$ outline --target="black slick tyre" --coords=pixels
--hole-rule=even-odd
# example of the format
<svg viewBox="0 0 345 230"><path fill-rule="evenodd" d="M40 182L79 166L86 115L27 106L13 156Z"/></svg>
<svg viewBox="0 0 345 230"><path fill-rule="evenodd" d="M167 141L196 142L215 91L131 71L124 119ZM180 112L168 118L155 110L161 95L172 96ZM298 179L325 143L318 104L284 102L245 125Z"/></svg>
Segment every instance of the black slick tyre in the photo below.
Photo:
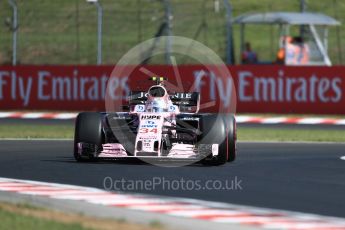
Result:
<svg viewBox="0 0 345 230"><path fill-rule="evenodd" d="M78 161L93 160L94 156L93 153L81 156L78 152L78 146L77 144L81 142L90 144L94 145L98 149L102 147L102 120L102 114L95 112L83 112L79 113L76 119L75 124L74 148L74 158Z"/></svg>

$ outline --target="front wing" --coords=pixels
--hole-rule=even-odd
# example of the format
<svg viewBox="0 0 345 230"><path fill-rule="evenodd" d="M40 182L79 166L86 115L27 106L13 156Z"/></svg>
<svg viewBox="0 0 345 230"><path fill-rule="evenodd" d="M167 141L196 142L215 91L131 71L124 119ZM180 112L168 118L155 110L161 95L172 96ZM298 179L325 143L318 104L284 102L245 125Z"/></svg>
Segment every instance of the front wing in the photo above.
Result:
<svg viewBox="0 0 345 230"><path fill-rule="evenodd" d="M190 160L194 161L197 160L201 160L207 157L218 156L218 144L198 144L200 145L182 144L174 143L172 147L167 154L161 155L157 152L145 152L142 154L132 155L128 154L125 148L122 144L118 143L107 143L102 145L102 148L92 144L80 142L81 143L77 143L78 150L78 154L82 157L89 158L90 156L94 158L105 159L127 159L136 158L164 160Z"/></svg>

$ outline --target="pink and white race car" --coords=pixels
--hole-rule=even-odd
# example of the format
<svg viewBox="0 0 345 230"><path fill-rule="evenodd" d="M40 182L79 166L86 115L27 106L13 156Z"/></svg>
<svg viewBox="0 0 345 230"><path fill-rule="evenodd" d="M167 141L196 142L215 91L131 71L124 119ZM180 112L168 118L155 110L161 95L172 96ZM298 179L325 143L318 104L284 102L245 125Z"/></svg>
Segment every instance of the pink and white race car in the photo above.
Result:
<svg viewBox="0 0 345 230"><path fill-rule="evenodd" d="M147 92L132 92L128 101L129 112L104 113L92 112L83 112L78 115L75 123L74 156L77 161L86 161L98 159L128 159L132 158L176 161L180 160L198 162L208 165L219 165L235 160L236 154L236 122L233 114L214 114L198 113L200 101L200 96L198 92L188 93L175 93L170 96L163 82L150 87ZM193 110L194 107L194 112L181 112Z"/></svg>

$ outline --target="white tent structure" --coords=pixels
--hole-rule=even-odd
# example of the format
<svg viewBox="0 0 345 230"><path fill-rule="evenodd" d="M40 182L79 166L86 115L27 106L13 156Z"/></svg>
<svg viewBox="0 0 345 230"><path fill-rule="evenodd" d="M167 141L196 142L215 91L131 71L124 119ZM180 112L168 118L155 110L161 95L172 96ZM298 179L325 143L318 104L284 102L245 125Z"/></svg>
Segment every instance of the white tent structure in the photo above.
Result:
<svg viewBox="0 0 345 230"><path fill-rule="evenodd" d="M336 26L340 25L340 22L329 16L320 13L304 12L270 12L266 13L260 13L246 14L238 16L233 22L241 25L241 52L243 52L245 36L245 24L256 24L279 25L281 38L288 36L290 36L290 26L302 26L304 33L299 36L303 39L305 45L308 47L309 57L308 63L298 64L292 64L295 65L325 65L329 66L332 65L331 61L328 55L328 26ZM285 42L280 44L280 46L286 49ZM284 60L286 65L293 65Z"/></svg>

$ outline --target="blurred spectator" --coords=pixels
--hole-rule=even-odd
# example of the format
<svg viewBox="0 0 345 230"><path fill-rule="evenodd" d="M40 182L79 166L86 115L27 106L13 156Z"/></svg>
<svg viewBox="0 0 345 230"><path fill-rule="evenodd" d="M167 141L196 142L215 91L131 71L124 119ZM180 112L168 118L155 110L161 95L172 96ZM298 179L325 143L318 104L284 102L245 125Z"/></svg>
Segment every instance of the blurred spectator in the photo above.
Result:
<svg viewBox="0 0 345 230"><path fill-rule="evenodd" d="M251 48L251 44L248 42L246 42L245 45L245 49L242 54L241 58L242 64L256 64L258 61L257 54Z"/></svg>
<svg viewBox="0 0 345 230"><path fill-rule="evenodd" d="M285 36L281 38L281 43L280 48L277 53L276 63L280 64L293 65L304 65L308 64L309 60L309 50L308 45L304 43L303 38L298 36L293 38L289 36Z"/></svg>
<svg viewBox="0 0 345 230"><path fill-rule="evenodd" d="M292 53L291 52L291 46L290 46L292 42L292 37L288 36L284 36L280 38L280 47L277 53L276 62L276 63L281 64L285 64L286 52Z"/></svg>
<svg viewBox="0 0 345 230"><path fill-rule="evenodd" d="M304 65L308 64L309 60L309 48L307 44L305 43L303 38L299 36L295 37L294 38L293 43L294 41L296 55L295 62L298 65Z"/></svg>

